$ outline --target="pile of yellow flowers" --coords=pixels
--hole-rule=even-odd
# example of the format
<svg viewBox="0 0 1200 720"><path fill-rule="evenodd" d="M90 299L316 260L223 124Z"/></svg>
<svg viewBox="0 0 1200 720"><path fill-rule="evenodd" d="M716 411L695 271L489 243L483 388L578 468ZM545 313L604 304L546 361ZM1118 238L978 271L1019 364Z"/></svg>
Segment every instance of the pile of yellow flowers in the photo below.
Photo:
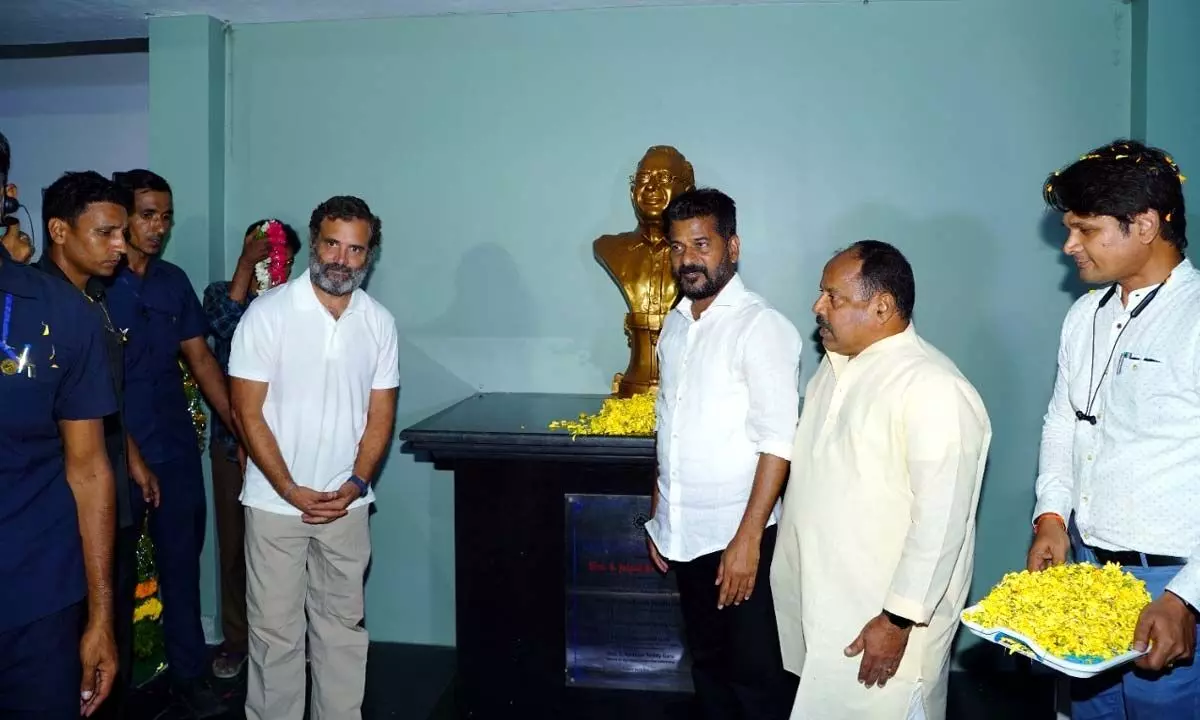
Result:
<svg viewBox="0 0 1200 720"><path fill-rule="evenodd" d="M1112 563L1099 567L1084 563L1058 565L1039 572L1022 571L1007 574L973 610L963 614L964 619L986 628L1006 628L1022 634L1058 658L1087 663L1101 662L1127 652L1131 649L1135 629L1141 612L1152 599L1144 583Z"/></svg>
<svg viewBox="0 0 1200 720"><path fill-rule="evenodd" d="M637 394L629 398L609 398L605 399L599 412L591 415L582 412L576 420L554 420L549 425L549 429L564 429L570 432L573 437L581 435L640 436L652 436L655 431L655 391Z"/></svg>

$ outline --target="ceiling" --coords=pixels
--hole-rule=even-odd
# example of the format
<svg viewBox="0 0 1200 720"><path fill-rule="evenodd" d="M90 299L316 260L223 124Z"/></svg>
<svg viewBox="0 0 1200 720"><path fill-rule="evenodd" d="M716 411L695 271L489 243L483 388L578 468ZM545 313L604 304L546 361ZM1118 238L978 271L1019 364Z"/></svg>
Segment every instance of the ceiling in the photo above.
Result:
<svg viewBox="0 0 1200 720"><path fill-rule="evenodd" d="M149 16L208 15L233 23L250 23L467 14L484 14L645 6L763 4L799 4L888 2L896 0L310 0L0 0L0 45L21 45L146 37Z"/></svg>

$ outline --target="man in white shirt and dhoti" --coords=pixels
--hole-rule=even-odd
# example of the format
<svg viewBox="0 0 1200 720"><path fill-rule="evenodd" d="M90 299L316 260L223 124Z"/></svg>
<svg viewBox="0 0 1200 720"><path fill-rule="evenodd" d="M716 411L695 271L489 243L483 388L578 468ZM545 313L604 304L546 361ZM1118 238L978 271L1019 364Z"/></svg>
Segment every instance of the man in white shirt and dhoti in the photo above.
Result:
<svg viewBox="0 0 1200 720"><path fill-rule="evenodd" d="M1175 162L1161 150L1132 141L1119 141L1089 152L1078 161L1047 178L1043 188L1047 204L1062 213L1068 235L1063 250L1075 261L1081 280L1104 287L1078 299L1063 323L1053 395L1044 419L1034 520L1035 536L1027 560L1030 571L1064 562L1070 547L1077 562L1118 563L1145 583L1154 600L1141 614L1134 636L1135 648L1151 650L1134 665L1071 684L1073 720L1200 719L1200 669L1193 660L1200 597L1200 275L1183 253L1187 245L1183 179Z"/></svg>
<svg viewBox="0 0 1200 720"><path fill-rule="evenodd" d="M706 720L782 720L788 717L796 680L783 669L768 575L775 544L778 496L787 473L799 405L798 370L801 339L794 326L762 298L746 289L735 268L740 250L734 201L717 190L693 190L675 197L665 211L672 268L683 298L665 319L658 346L662 382L656 400L658 473L647 530L649 554L659 570L676 575L698 709L692 716Z"/></svg>
<svg viewBox="0 0 1200 720"><path fill-rule="evenodd" d="M796 436L771 578L785 668L801 677L791 718L830 720L939 720L945 716L950 649L972 576L976 509L992 430L981 398L951 360L916 334L911 320L916 288L910 264L896 248L878 241L861 241L835 256L825 267L814 311L826 357L808 386Z"/></svg>

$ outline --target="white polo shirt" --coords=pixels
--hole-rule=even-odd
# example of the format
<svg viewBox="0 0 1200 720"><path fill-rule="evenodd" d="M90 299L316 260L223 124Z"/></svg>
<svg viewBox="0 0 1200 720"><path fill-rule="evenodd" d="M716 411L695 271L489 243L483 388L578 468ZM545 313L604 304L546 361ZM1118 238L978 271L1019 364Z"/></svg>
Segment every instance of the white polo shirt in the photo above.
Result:
<svg viewBox="0 0 1200 720"><path fill-rule="evenodd" d="M230 376L269 384L263 410L265 421L276 439L283 458L296 484L319 491L334 491L341 487L351 474L365 427L371 391L399 387L397 336L393 315L361 289L354 290L347 308L337 321L318 301L308 272L259 296L245 312L234 334L229 363ZM280 514L300 516L300 511L281 497L249 458L240 501L247 507ZM350 505L352 509L375 501L373 489Z"/></svg>

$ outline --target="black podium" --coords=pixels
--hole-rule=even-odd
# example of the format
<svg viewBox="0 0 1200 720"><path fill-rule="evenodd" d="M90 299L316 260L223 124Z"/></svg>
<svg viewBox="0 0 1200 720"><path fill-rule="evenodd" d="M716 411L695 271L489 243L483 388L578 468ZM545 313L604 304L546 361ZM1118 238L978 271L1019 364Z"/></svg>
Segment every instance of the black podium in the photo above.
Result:
<svg viewBox="0 0 1200 720"><path fill-rule="evenodd" d="M621 718L685 716L690 682L673 579L656 573L646 556L643 525L647 518L656 462L653 437L571 436L570 432L548 429L549 422L598 411L605 396L587 395L486 393L475 395L400 432L405 451L454 473L457 647L458 663L456 702L461 717L477 718Z"/></svg>

